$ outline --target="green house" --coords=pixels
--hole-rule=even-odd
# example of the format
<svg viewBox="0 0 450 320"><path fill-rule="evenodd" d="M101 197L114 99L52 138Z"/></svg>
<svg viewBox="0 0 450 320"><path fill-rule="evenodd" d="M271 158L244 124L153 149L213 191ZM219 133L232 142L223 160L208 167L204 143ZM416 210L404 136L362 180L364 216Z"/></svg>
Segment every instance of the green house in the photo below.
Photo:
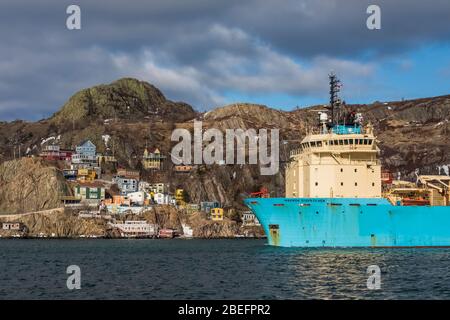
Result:
<svg viewBox="0 0 450 320"><path fill-rule="evenodd" d="M104 200L105 198L105 188L101 186L93 185L89 184L83 185L79 184L81 185L76 185L74 189L75 196L80 198L83 200Z"/></svg>

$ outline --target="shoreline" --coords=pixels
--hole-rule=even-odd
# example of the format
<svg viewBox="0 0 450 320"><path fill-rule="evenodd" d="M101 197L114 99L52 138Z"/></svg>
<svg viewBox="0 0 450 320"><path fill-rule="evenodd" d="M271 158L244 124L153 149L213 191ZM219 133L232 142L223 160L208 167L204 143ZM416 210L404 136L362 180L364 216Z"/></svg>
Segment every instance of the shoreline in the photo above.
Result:
<svg viewBox="0 0 450 320"><path fill-rule="evenodd" d="M11 236L9 237L0 237L0 241L4 239L9 240L13 239L14 240L129 240L133 239L140 240L222 240L226 239L230 240L234 239L241 240L239 239L246 240L250 239L257 240L267 239L267 236L259 237L216 237L212 238L200 237L180 237L168 238L146 237L107 237L103 236L93 237L28 237L30 236L24 237L17 237Z"/></svg>

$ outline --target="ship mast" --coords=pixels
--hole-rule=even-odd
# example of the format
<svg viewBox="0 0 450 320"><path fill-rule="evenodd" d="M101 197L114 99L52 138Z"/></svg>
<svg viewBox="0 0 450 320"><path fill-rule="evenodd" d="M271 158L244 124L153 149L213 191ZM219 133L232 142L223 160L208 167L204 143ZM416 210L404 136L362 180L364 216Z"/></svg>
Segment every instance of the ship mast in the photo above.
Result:
<svg viewBox="0 0 450 320"><path fill-rule="evenodd" d="M341 99L339 98L339 94L341 86L341 83L334 72L329 73L330 96L330 105L328 108L331 112L331 125L338 124L339 120L339 110L341 103Z"/></svg>

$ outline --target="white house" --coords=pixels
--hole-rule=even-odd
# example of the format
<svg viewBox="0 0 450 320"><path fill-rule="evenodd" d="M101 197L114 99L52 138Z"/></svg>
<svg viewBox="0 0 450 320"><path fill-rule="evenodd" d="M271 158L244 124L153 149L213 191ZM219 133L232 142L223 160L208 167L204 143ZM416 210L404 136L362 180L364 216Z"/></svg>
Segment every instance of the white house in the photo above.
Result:
<svg viewBox="0 0 450 320"><path fill-rule="evenodd" d="M144 204L146 193L143 191L139 191L137 192L132 192L127 194L127 198L131 201L131 203L143 206Z"/></svg>
<svg viewBox="0 0 450 320"><path fill-rule="evenodd" d="M250 211L243 213L242 222L243 220L243 226L260 226L260 224L256 216Z"/></svg>
<svg viewBox="0 0 450 320"><path fill-rule="evenodd" d="M118 229L120 232L122 237L143 236L152 236L156 235L157 229L157 225L153 224L150 224L145 221L125 221L125 223L107 223L112 227Z"/></svg>
<svg viewBox="0 0 450 320"><path fill-rule="evenodd" d="M158 204L162 205L166 205L173 204L175 199L173 199L173 197L167 194L159 193L155 193L154 196L154 201Z"/></svg>

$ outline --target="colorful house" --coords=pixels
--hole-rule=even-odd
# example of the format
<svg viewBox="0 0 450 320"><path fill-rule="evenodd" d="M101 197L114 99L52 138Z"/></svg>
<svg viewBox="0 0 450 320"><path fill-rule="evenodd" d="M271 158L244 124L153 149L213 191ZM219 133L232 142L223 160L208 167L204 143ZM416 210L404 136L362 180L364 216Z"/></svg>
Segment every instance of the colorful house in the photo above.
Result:
<svg viewBox="0 0 450 320"><path fill-rule="evenodd" d="M202 212L210 213L213 208L220 208L220 203L216 201L205 201L200 203L200 208Z"/></svg>
<svg viewBox="0 0 450 320"><path fill-rule="evenodd" d="M154 202L160 205L174 205L175 203L175 199L173 199L173 197L167 194L160 193L156 193L153 197L154 197Z"/></svg>
<svg viewBox="0 0 450 320"><path fill-rule="evenodd" d="M96 146L89 140L83 140L76 148L76 153L79 154L87 156L91 156L95 157L96 155Z"/></svg>
<svg viewBox="0 0 450 320"><path fill-rule="evenodd" d="M84 182L76 185L75 185L74 189L74 193L75 197L80 198L82 202L83 201L92 202L96 202L100 203L101 201L105 199L105 187L97 183L92 183Z"/></svg>
<svg viewBox="0 0 450 320"><path fill-rule="evenodd" d="M140 206L144 205L146 197L146 193L142 191L138 191L136 192L128 193L127 198L130 200L131 204L140 205Z"/></svg>
<svg viewBox="0 0 450 320"><path fill-rule="evenodd" d="M139 180L140 176L140 175L139 171L126 169L124 168L119 168L117 171L117 176L125 178L134 179Z"/></svg>
<svg viewBox="0 0 450 320"><path fill-rule="evenodd" d="M117 184L119 189L121 193L121 195L127 195L128 193L137 192L138 190L138 185L139 183L137 179L121 177L122 176L116 176L113 178L113 182Z"/></svg>
<svg viewBox="0 0 450 320"><path fill-rule="evenodd" d="M100 166L103 164L108 163L117 163L117 159L112 155L104 155L98 154L96 157L97 161L97 165Z"/></svg>
<svg viewBox="0 0 450 320"><path fill-rule="evenodd" d="M23 228L24 227L22 223L18 222L3 222L1 225L3 230L8 230L21 231Z"/></svg>
<svg viewBox="0 0 450 320"><path fill-rule="evenodd" d="M57 144L52 144L45 146L40 155L43 159L51 161L58 160L66 161L70 162L72 158L73 151L69 150L61 149L59 145Z"/></svg>
<svg viewBox="0 0 450 320"><path fill-rule="evenodd" d="M65 179L71 181L75 181L77 179L77 175L78 171L77 170L67 169L63 169L63 175Z"/></svg>
<svg viewBox="0 0 450 320"><path fill-rule="evenodd" d="M250 211L247 211L243 213L242 218L242 225L245 226L260 226L260 224L256 216Z"/></svg>
<svg viewBox="0 0 450 320"><path fill-rule="evenodd" d="M187 204L185 207L187 214L190 215L196 212L199 212L200 210L200 205L196 204Z"/></svg>
<svg viewBox="0 0 450 320"><path fill-rule="evenodd" d="M166 193L168 188L168 186L166 184L162 183L152 183L154 184L150 184L149 188L151 192L156 193Z"/></svg>
<svg viewBox="0 0 450 320"><path fill-rule="evenodd" d="M175 172L180 173L188 173L192 171L193 167L194 166L188 165L175 165L174 168Z"/></svg>
<svg viewBox="0 0 450 320"><path fill-rule="evenodd" d="M93 169L83 168L82 169L78 169L77 174L77 180L80 181L92 182L96 179L97 175L97 171Z"/></svg>
<svg viewBox="0 0 450 320"><path fill-rule="evenodd" d="M222 221L224 217L224 212L223 208L212 208L210 213L211 219L211 220L216 221Z"/></svg>
<svg viewBox="0 0 450 320"><path fill-rule="evenodd" d="M184 190L182 189L176 189L175 196L176 204L179 205L185 205L185 197Z"/></svg>
<svg viewBox="0 0 450 320"><path fill-rule="evenodd" d="M114 205L125 206L129 206L131 205L131 201L125 196L121 195L113 195L112 198L108 198L103 201L103 204L106 205Z"/></svg>
<svg viewBox="0 0 450 320"><path fill-rule="evenodd" d="M147 170L161 170L163 166L163 162L165 158L165 156L163 156L158 148L156 148L151 151L150 151L146 148L145 148L142 161L143 168Z"/></svg>
<svg viewBox="0 0 450 320"><path fill-rule="evenodd" d="M96 147L90 140L83 140L76 148L76 153L72 155L72 169L95 167L97 166Z"/></svg>

